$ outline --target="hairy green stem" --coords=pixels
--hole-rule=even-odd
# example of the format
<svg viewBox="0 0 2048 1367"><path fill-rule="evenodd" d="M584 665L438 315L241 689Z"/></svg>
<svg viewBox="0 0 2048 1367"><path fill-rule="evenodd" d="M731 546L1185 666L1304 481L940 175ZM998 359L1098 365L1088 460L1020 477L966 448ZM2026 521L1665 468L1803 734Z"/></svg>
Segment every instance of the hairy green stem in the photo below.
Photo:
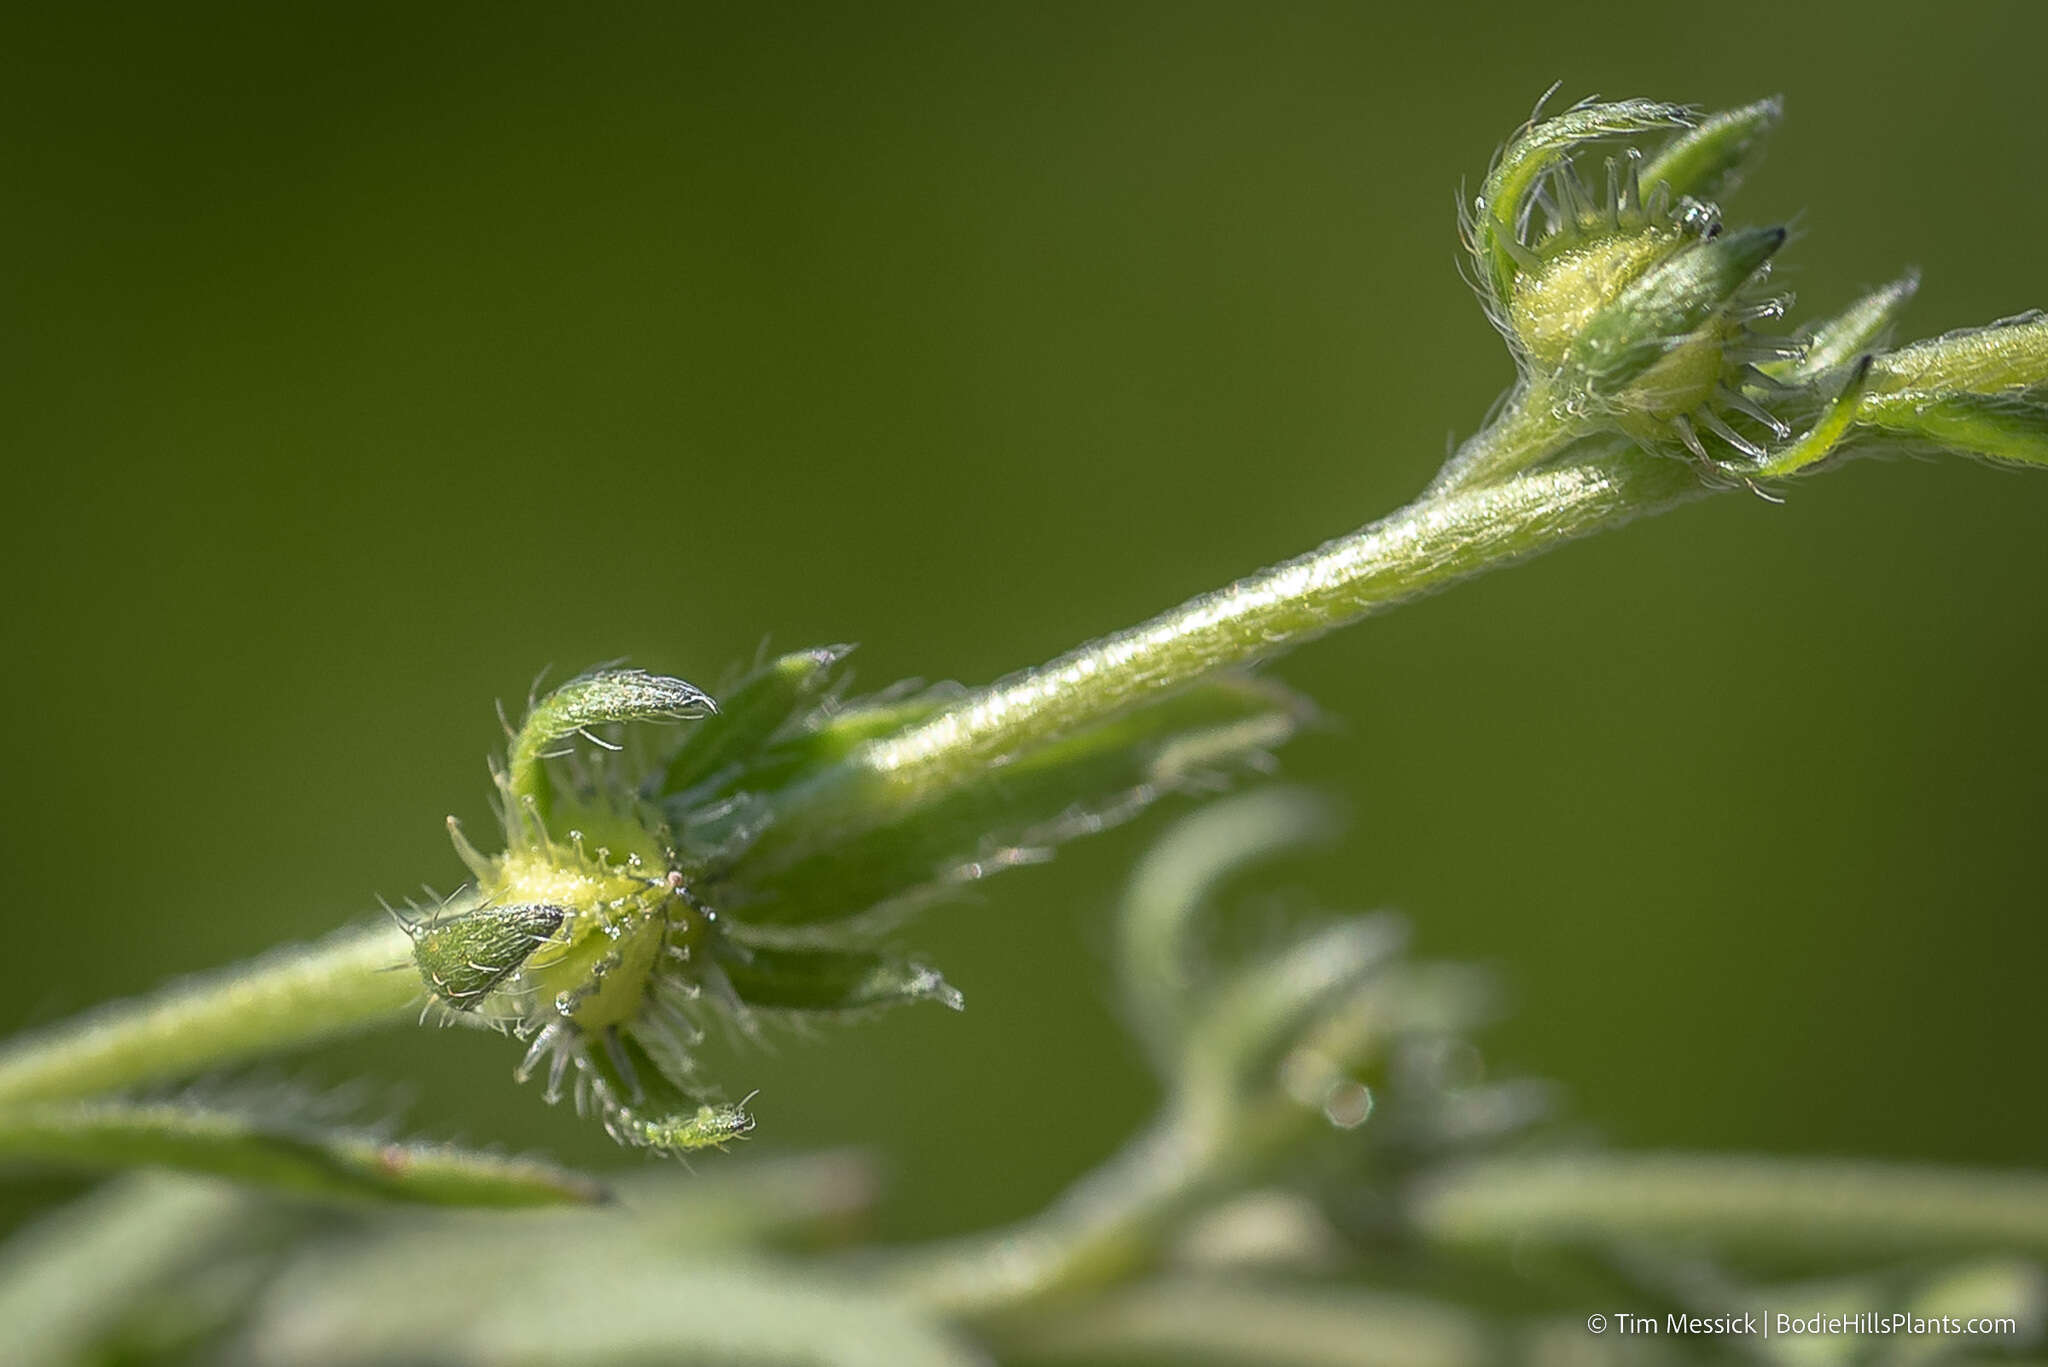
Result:
<svg viewBox="0 0 2048 1367"><path fill-rule="evenodd" d="M1140 625L1099 638L1057 659L984 688L909 730L869 743L834 769L791 793L780 805L776 823L747 857L772 867L853 829L883 825L1033 748L1162 691L1175 689L1219 670L1261 660L1400 602L1710 491L1687 465L1621 449L1584 461L1424 498L1348 535L1187 602Z"/></svg>
<svg viewBox="0 0 2048 1367"><path fill-rule="evenodd" d="M0 1103L79 1097L206 1070L376 1025L399 1022L421 996L420 979L411 966L411 942L396 924L349 929L317 943L284 950L230 970L171 985L147 997L116 1004L10 1043L0 1054Z"/></svg>

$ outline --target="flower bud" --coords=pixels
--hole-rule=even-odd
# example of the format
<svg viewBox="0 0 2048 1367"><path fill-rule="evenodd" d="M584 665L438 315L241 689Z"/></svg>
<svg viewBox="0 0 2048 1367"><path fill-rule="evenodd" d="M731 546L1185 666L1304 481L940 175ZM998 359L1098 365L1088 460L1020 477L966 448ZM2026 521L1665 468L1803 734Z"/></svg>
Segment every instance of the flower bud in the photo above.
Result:
<svg viewBox="0 0 2048 1367"><path fill-rule="evenodd" d="M1726 346L1740 334L1743 322L1729 310L1786 240L1784 227L1747 229L1686 244L1617 291L1577 332L1559 370L1565 384L1613 401L1630 412L1668 420L1706 405L1732 369Z"/></svg>
<svg viewBox="0 0 2048 1367"><path fill-rule="evenodd" d="M1700 120L1682 107L1643 101L1583 105L1527 127L1502 151L1463 225L1488 313L1510 342L1522 377L1514 402L1554 438L1517 451L1464 452L1446 468L1451 479L1500 478L1579 438L1601 432L1621 433L1652 449L1685 449L1712 466L1703 433L1751 462L1765 458L1764 440L1783 440L1791 430L1768 406L1771 382L1756 368L1798 354L1796 344L1751 335L1751 322L1781 315L1787 302L1762 293L1770 260L1787 238L1783 227L1723 231L1719 208L1704 197L1732 189L1779 118L1780 102L1767 100ZM1605 160L1604 191L1595 191L1574 157L1590 143L1675 127L1682 129L1650 157L1632 146ZM1736 414L1749 425L1746 433L1730 423Z"/></svg>

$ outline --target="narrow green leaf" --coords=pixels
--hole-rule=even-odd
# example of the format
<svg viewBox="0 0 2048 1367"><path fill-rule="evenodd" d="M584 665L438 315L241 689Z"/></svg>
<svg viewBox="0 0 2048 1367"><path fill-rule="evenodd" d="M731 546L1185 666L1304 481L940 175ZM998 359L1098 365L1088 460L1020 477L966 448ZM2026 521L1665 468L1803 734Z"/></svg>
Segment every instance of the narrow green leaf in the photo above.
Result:
<svg viewBox="0 0 2048 1367"><path fill-rule="evenodd" d="M628 721L689 719L718 711L711 697L685 681L634 670L602 670L574 679L551 693L531 709L510 745L505 783L508 794L515 798L530 797L545 803L543 763L556 743L594 725Z"/></svg>
<svg viewBox="0 0 2048 1367"><path fill-rule="evenodd" d="M1753 472L1757 478L1775 478L1792 475L1815 465L1833 455L1850 434L1859 415L1862 401L1867 391L1873 359L1866 353L1844 383L1842 388L1809 429L1796 440L1773 455Z"/></svg>
<svg viewBox="0 0 2048 1367"><path fill-rule="evenodd" d="M962 995L935 971L909 960L879 953L742 944L729 939L721 944L720 965L741 1001L749 1007L803 1013L846 1013L921 1001L935 1001L958 1011L963 1005Z"/></svg>
<svg viewBox="0 0 2048 1367"><path fill-rule="evenodd" d="M1783 99L1775 97L1711 116L1673 138L1645 163L1638 176L1645 190L1661 180L1675 196L1688 196L1701 201L1716 201L1734 190L1756 159L1766 138L1782 119Z"/></svg>
<svg viewBox="0 0 2048 1367"><path fill-rule="evenodd" d="M743 761L829 689L839 676L839 667L853 648L849 645L834 645L782 655L747 677L727 693L717 712L692 729L665 769L659 793L674 794L696 786L729 765Z"/></svg>
<svg viewBox="0 0 2048 1367"><path fill-rule="evenodd" d="M1758 368L1788 386L1806 383L1834 368L1845 365L1882 343L1887 333L1919 286L1918 272L1910 272L1903 277L1865 295L1841 313L1816 327L1810 334L1804 354L1791 360L1768 362Z"/></svg>
<svg viewBox="0 0 2048 1367"><path fill-rule="evenodd" d="M1032 750L889 825L861 832L780 867L758 845L737 858L722 885L714 880L711 898L744 924L817 926L842 922L896 899L977 878L1134 814L1160 795L1248 764L1289 737L1309 715L1302 700L1263 681L1227 678L1195 687ZM770 826L768 842L782 834Z"/></svg>
<svg viewBox="0 0 2048 1367"><path fill-rule="evenodd" d="M0 1158L93 1169L157 1166L225 1177L305 1195L333 1198L378 1198L440 1205L519 1206L599 1200L604 1192L593 1180L540 1161L507 1158L444 1146L393 1142L369 1135L277 1121L174 1102L75 1101L0 1106Z"/></svg>

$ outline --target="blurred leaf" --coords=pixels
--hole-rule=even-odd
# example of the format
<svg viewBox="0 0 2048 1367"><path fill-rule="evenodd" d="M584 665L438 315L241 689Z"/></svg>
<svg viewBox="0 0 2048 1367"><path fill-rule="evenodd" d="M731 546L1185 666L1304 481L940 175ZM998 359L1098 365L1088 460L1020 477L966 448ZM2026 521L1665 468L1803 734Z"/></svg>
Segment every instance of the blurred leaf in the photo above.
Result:
<svg viewBox="0 0 2048 1367"><path fill-rule="evenodd" d="M1184 1044L1182 1081L1193 1096L1218 1108L1263 1092L1273 1085L1280 1058L1317 1033L1332 1006L1353 995L1400 950L1404 936L1402 926L1390 916L1350 918L1315 930L1224 980L1192 1025Z"/></svg>
<svg viewBox="0 0 2048 1367"><path fill-rule="evenodd" d="M325 1198L384 1199L444 1205L519 1206L600 1200L604 1191L594 1180L541 1161L494 1156L449 1146L393 1142L369 1135L272 1120L175 1102L78 1101L22 1104L0 1108L0 1158L82 1168L169 1167Z"/></svg>
<svg viewBox="0 0 2048 1367"><path fill-rule="evenodd" d="M406 1361L520 1367L524 1364L787 1364L806 1367L972 1367L985 1361L948 1332L871 1291L844 1288L825 1278L744 1254L674 1256L651 1249L617 1221L601 1218L514 1237L479 1238L474 1230L365 1240L313 1252L286 1270L257 1305L239 1353L251 1363L315 1367Z"/></svg>
<svg viewBox="0 0 2048 1367"><path fill-rule="evenodd" d="M1213 803L1181 819L1154 843L1135 869L1119 910L1118 976L1132 1023L1160 1072L1170 1075L1178 1065L1182 1036L1196 1004L1192 997L1202 967L1197 924L1216 886L1251 863L1330 836L1336 828L1327 800L1302 789L1265 787Z"/></svg>
<svg viewBox="0 0 2048 1367"><path fill-rule="evenodd" d="M79 1363L93 1360L93 1349L117 1331L138 1298L180 1272L215 1258L223 1247L262 1225L257 1202L227 1186L150 1175L121 1178L42 1218L0 1246L0 1340L4 1340L6 1361L19 1367Z"/></svg>
<svg viewBox="0 0 2048 1367"><path fill-rule="evenodd" d="M1004 1337L1003 1344L1031 1362L1106 1362L1241 1363L1251 1367L1486 1367L1508 1360L1504 1338L1472 1312L1414 1297L1319 1287L1262 1285L1242 1279L1178 1277L1110 1293L1057 1314L1042 1316Z"/></svg>
<svg viewBox="0 0 2048 1367"><path fill-rule="evenodd" d="M854 1150L828 1150L773 1158L737 1158L692 1172L661 1164L616 1180L612 1204L598 1208L560 1208L516 1216L517 1222L562 1231L547 1238L576 1239L578 1231L616 1241L623 1231L609 1213L615 1209L628 1215L632 1236L665 1250L768 1245L813 1245L843 1242L865 1224L879 1197L880 1183L873 1157ZM504 1229L507 1216L475 1215L478 1232Z"/></svg>

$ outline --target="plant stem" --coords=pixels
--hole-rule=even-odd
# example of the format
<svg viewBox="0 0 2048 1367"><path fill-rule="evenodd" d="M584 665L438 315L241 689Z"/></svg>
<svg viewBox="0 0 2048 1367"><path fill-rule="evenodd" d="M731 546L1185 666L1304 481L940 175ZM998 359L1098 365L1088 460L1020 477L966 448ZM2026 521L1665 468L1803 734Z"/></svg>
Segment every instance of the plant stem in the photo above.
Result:
<svg viewBox="0 0 2048 1367"><path fill-rule="evenodd" d="M411 943L400 928L388 924L349 929L315 944L282 951L237 968L170 986L150 996L111 1006L10 1043L0 1054L0 1103L80 1097L213 1068L379 1024L397 1023L421 995L420 979L410 964Z"/></svg>
<svg viewBox="0 0 2048 1367"><path fill-rule="evenodd" d="M773 866L854 830L884 825L996 766L1144 698L1227 668L1265 659L1381 609L1710 491L1689 466L1621 448L1595 458L1486 485L1428 494L1400 511L1307 553L1198 597L1135 627L1104 636L1048 663L983 688L920 725L874 742L784 798L774 825L746 858Z"/></svg>

